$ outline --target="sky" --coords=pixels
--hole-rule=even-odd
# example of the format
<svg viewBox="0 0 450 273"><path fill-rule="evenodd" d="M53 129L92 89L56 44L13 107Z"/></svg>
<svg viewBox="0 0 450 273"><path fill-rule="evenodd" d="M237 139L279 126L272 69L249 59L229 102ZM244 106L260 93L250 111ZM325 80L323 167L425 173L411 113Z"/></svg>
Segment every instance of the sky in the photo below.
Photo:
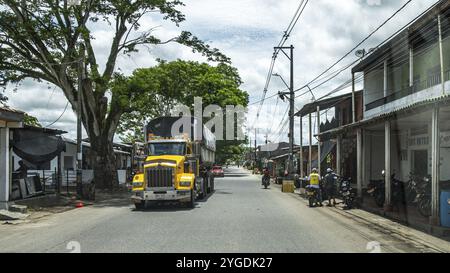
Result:
<svg viewBox="0 0 450 273"><path fill-rule="evenodd" d="M267 134L271 142L287 141L287 131L280 135L280 123L289 104L275 98L265 101L259 119L255 119L259 104L254 104L261 100L273 51L273 47L277 45L301 1L293 0L184 0L185 6L181 8L187 19L178 27L170 22L163 21L161 16L155 15L145 17L142 22L142 30L156 27L155 34L163 40L173 38L182 30L187 30L217 48L231 58L233 66L237 68L244 82L241 88L250 94L250 105L248 109L248 127L257 127L257 142L262 144ZM314 78L345 54L403 5L407 0L311 0L285 45L294 45L294 82L297 89ZM6 94L9 98L8 106L25 111L36 117L44 127L49 125L62 116L52 127L68 131L67 137L76 138L76 117L70 106L64 111L67 101L60 90L50 85L27 80L14 91L14 86L8 87ZM155 66L157 58L168 60L181 59L199 61L206 61L201 55L193 53L189 48L172 43L167 45L142 48L139 53L130 56L120 55L115 69L129 75L136 68ZM377 45L436 2L436 0L413 0L408 6L370 39L359 48L367 50ZM99 63L105 63L113 34L111 26L97 25L92 28L95 39L93 43ZM319 98L351 78L350 69L313 92ZM289 82L289 61L281 54L275 65L274 72L279 74ZM279 78L273 78L269 87L267 97L287 88ZM306 103L311 102L312 96L308 94L296 100L297 111ZM343 67L357 58L353 53L334 69ZM299 143L299 120L296 119L296 142Z"/></svg>

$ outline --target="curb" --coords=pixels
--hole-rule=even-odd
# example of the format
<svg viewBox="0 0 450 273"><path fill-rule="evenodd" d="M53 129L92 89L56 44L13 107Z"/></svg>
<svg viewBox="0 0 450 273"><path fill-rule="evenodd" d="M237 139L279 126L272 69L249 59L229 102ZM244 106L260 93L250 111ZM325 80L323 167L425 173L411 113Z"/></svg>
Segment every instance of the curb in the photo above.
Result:
<svg viewBox="0 0 450 273"><path fill-rule="evenodd" d="M342 216L349 218L367 226L373 227L378 231L395 237L411 244L418 248L425 248L437 253L450 253L450 246L449 242L418 230L408 227L399 223L364 210L359 209L345 210L339 207L329 208L329 210ZM289 194L298 200L306 204L305 198L297 192ZM365 217L356 213L356 211L366 214L371 217ZM367 218L376 218L387 224L383 224L378 221L372 220Z"/></svg>

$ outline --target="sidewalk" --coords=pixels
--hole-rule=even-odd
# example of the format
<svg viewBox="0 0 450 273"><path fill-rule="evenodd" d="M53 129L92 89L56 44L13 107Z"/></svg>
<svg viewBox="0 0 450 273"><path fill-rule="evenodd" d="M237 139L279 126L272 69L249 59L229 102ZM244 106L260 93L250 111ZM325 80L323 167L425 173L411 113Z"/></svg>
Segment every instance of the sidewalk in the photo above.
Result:
<svg viewBox="0 0 450 273"><path fill-rule="evenodd" d="M395 237L395 238L412 244L419 249L426 249L441 253L450 253L450 242L433 236L415 229L406 226L378 215L360 209L344 210L344 205L338 200L338 206L330 208L326 207L323 208L334 212L342 216L353 220L361 224L376 230L377 231ZM296 198L306 206L309 204L306 199L300 195L300 191L298 190L294 193L287 193ZM281 185L271 184L274 188L281 191Z"/></svg>

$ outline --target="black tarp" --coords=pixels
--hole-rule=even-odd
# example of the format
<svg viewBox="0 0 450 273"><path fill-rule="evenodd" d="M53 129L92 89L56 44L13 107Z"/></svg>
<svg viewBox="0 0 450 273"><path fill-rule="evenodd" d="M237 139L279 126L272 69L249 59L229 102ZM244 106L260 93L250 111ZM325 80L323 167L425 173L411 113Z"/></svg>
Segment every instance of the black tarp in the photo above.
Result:
<svg viewBox="0 0 450 273"><path fill-rule="evenodd" d="M323 163L326 158L333 150L333 149L336 145L336 143L332 141L325 141L321 146L321 163ZM312 163L312 168L318 168L318 160L313 160Z"/></svg>
<svg viewBox="0 0 450 273"><path fill-rule="evenodd" d="M65 143L62 138L51 133L46 132L34 129L27 129L26 128L22 129L14 130L12 147L13 145L13 150L18 156L27 161L35 165L40 165L44 163L48 162L52 160L62 152L65 151Z"/></svg>

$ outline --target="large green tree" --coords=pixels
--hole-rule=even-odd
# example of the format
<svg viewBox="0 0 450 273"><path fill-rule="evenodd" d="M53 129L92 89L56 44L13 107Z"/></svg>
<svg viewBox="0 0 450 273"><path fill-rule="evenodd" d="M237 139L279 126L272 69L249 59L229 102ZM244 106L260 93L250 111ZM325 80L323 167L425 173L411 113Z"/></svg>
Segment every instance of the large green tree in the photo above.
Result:
<svg viewBox="0 0 450 273"><path fill-rule="evenodd" d="M160 61L156 67L137 69L128 80L126 89L132 90L136 94L140 94L139 98L134 99L131 105L130 112L123 115L117 131L122 135L123 140L127 142L143 141L143 125L149 120L155 117L169 115L174 106L179 103L189 106L193 105L195 97L202 97L203 106L218 105L224 109L228 105L237 105L248 106L248 93L240 89L242 81L236 68L224 63L220 63L216 66L198 62L177 60L172 62ZM217 163L224 163L228 160L236 160L243 151L241 146L243 142L236 140L226 140L217 142Z"/></svg>
<svg viewBox="0 0 450 273"><path fill-rule="evenodd" d="M141 25L143 19L147 16L160 14L161 20L168 20L178 25L186 18L177 8L183 4L180 0L83 0L76 1L60 0L0 0L0 85L4 86L9 83L18 83L27 78L48 82L61 88L74 111L82 113L82 121L91 142L94 179L98 188L110 188L118 184L112 142L122 114L129 110L130 102L136 95L113 84L123 80L123 76L117 74L116 65L119 54L131 54L137 51L141 46L158 45L174 42L189 46L195 51L200 52L209 60L229 62L228 58L215 49L211 48L189 32L182 31L180 35L164 41L154 35L154 28L144 29ZM95 28L110 27L112 34L112 40L104 43L110 43L110 48L104 63L100 63L93 44ZM82 106L80 110L77 103L79 78L82 82L81 87ZM80 67L84 73L78 73Z"/></svg>

